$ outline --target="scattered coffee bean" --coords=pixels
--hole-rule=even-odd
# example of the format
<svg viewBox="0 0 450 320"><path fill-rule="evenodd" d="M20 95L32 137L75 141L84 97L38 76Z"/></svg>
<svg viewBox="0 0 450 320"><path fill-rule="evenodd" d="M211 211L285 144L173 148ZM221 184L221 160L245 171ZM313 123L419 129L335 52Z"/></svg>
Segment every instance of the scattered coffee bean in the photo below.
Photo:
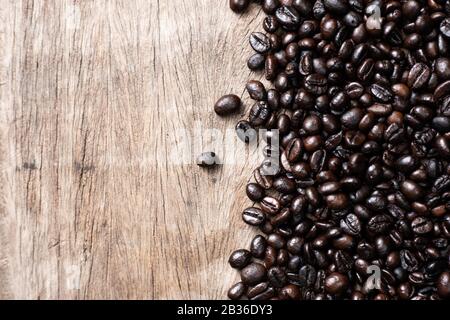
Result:
<svg viewBox="0 0 450 320"><path fill-rule="evenodd" d="M251 0L230 0L230 7L233 11L237 13L241 13L246 10L249 5L250 1Z"/></svg>
<svg viewBox="0 0 450 320"><path fill-rule="evenodd" d="M230 114L234 113L240 108L241 104L241 100L238 96L234 95L225 95L217 101L214 107L215 112L219 115L222 116L230 115Z"/></svg>
<svg viewBox="0 0 450 320"><path fill-rule="evenodd" d="M206 168L211 167L212 167L218 164L218 159L215 153L213 152L205 152L198 156L196 162L198 166Z"/></svg>

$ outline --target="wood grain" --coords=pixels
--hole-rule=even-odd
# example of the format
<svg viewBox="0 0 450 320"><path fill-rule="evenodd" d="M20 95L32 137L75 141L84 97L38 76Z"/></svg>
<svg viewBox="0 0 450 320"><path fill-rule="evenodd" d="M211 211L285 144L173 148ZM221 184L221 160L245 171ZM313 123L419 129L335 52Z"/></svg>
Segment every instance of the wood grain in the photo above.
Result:
<svg viewBox="0 0 450 320"><path fill-rule="evenodd" d="M183 153L183 147L172 131L182 128L193 128L199 121L206 127L221 129L232 128L239 116L221 120L211 112L211 107L220 95L231 92L243 95L244 83L252 76L244 65L250 53L247 43L249 32L258 28L264 15L253 6L247 15L237 16L228 9L226 0L0 0L0 164L1 168L0 239L0 299L218 299L226 297L226 290L238 277L228 266L227 259L231 250L247 245L254 231L241 222L240 211L250 203L244 196L244 187L255 165L248 160L211 171L199 170L194 164L177 164L170 160L174 152Z"/></svg>

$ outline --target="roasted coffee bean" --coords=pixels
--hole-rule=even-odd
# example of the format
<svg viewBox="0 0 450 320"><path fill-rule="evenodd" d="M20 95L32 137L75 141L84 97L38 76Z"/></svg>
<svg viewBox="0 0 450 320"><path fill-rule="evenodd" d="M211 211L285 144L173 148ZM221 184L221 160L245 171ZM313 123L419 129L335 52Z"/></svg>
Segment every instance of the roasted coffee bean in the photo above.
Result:
<svg viewBox="0 0 450 320"><path fill-rule="evenodd" d="M272 197L268 196L261 201L261 209L265 212L272 215L278 213L281 208L280 202L276 199Z"/></svg>
<svg viewBox="0 0 450 320"><path fill-rule="evenodd" d="M249 118L249 122L254 126L258 126L262 125L268 121L271 115L271 111L266 102L264 101L260 101L255 104L252 108L250 112Z"/></svg>
<svg viewBox="0 0 450 320"><path fill-rule="evenodd" d="M233 252L228 260L230 265L232 268L241 269L248 265L251 260L251 253L247 250L241 249Z"/></svg>
<svg viewBox="0 0 450 320"><path fill-rule="evenodd" d="M234 95L225 95L217 101L214 107L215 112L219 115L221 116L225 116L237 112L241 105L241 100L238 96Z"/></svg>
<svg viewBox="0 0 450 320"><path fill-rule="evenodd" d="M257 137L257 133L256 131L251 125L248 121L242 120L237 123L236 128L236 133L240 140L246 143L254 142Z"/></svg>
<svg viewBox="0 0 450 320"><path fill-rule="evenodd" d="M270 41L268 37L262 33L258 32L253 32L255 33L252 33L249 40L252 47L255 51L262 54L266 53L271 49L271 45Z"/></svg>
<svg viewBox="0 0 450 320"><path fill-rule="evenodd" d="M323 0L323 5L324 3L325 8L331 12L339 14L345 14L348 9L347 1L343 0Z"/></svg>
<svg viewBox="0 0 450 320"><path fill-rule="evenodd" d="M316 281L317 273L314 267L310 265L305 265L300 269L298 278L298 282L300 286L300 287L311 288L314 284Z"/></svg>
<svg viewBox="0 0 450 320"><path fill-rule="evenodd" d="M423 87L428 81L430 79L431 73L430 69L426 64L422 63L416 63L412 68L409 73L408 78L408 85L414 89L419 89Z"/></svg>
<svg viewBox="0 0 450 320"><path fill-rule="evenodd" d="M370 88L370 91L374 97L383 102L390 102L392 98L392 94L389 89L383 87L377 84L373 84Z"/></svg>
<svg viewBox="0 0 450 320"><path fill-rule="evenodd" d="M260 81L253 80L248 82L246 88L251 98L254 100L260 101L265 100L267 94L266 90L264 86Z"/></svg>
<svg viewBox="0 0 450 320"><path fill-rule="evenodd" d="M327 89L327 80L323 75L316 73L317 74L312 74L306 77L305 82L305 86L306 90L311 93L316 95L320 95L325 93Z"/></svg>
<svg viewBox="0 0 450 320"><path fill-rule="evenodd" d="M286 149L286 156L289 162L292 163L298 161L302 155L303 149L303 142L299 139L293 139L289 144Z"/></svg>
<svg viewBox="0 0 450 320"><path fill-rule="evenodd" d="M228 298L232 300L238 300L244 295L246 290L246 286L241 282L239 282L234 285L228 290Z"/></svg>
<svg viewBox="0 0 450 320"><path fill-rule="evenodd" d="M251 0L230 0L229 3L230 7L233 11L237 13L241 13L246 10L249 5L250 1Z"/></svg>
<svg viewBox="0 0 450 320"><path fill-rule="evenodd" d="M450 39L450 18L447 18L443 20L440 25L440 31L446 38Z"/></svg>
<svg viewBox="0 0 450 320"><path fill-rule="evenodd" d="M287 282L288 281L286 273L279 267L273 267L268 270L268 280L271 286L272 286L276 288L282 288Z"/></svg>
<svg viewBox="0 0 450 320"><path fill-rule="evenodd" d="M422 197L423 193L422 188L416 183L410 180L406 180L400 184L400 189L405 196L410 200L414 201L418 200Z"/></svg>
<svg viewBox="0 0 450 320"><path fill-rule="evenodd" d="M433 224L431 221L424 217L418 217L412 221L411 225L411 229L412 229L414 233L422 235L422 234L426 234L432 231L433 229Z"/></svg>
<svg viewBox="0 0 450 320"><path fill-rule="evenodd" d="M254 207L250 207L252 208L247 208L243 213L242 215L244 222L250 225L254 226L258 226L264 223L266 218L264 213L259 209Z"/></svg>
<svg viewBox="0 0 450 320"><path fill-rule="evenodd" d="M295 28L299 26L302 20L300 15L296 9L294 7L290 6L283 6L279 8L276 11L275 15L281 25L289 29Z"/></svg>
<svg viewBox="0 0 450 320"><path fill-rule="evenodd" d="M367 228L371 233L377 234L386 233L391 228L392 222L392 218L387 215L376 215L370 219L368 223Z"/></svg>
<svg viewBox="0 0 450 320"><path fill-rule="evenodd" d="M416 257L411 251L406 249L407 250L401 250L400 252L400 256L401 264L402 268L410 272L416 271L419 267L419 263Z"/></svg>
<svg viewBox="0 0 450 320"><path fill-rule="evenodd" d="M256 258L261 258L264 256L267 244L267 243L266 239L262 236L260 235L256 235L258 236L255 236L251 243L250 250L251 254Z"/></svg>
<svg viewBox="0 0 450 320"><path fill-rule="evenodd" d="M247 64L248 68L252 70L259 70L264 68L265 62L265 58L263 54L262 54L257 53L253 55L248 59Z"/></svg>
<svg viewBox="0 0 450 320"><path fill-rule="evenodd" d="M324 287L326 291L327 292L333 295L339 295L345 292L347 289L349 285L349 281L348 277L340 273L335 272L331 274L325 279Z"/></svg>
<svg viewBox="0 0 450 320"><path fill-rule="evenodd" d="M341 220L340 225L340 226L344 232L350 235L354 236L358 235L361 231L361 224L359 218L354 214L348 214L345 218Z"/></svg>
<svg viewBox="0 0 450 320"><path fill-rule="evenodd" d="M215 166L216 164L217 166L219 159L218 161L217 155L213 152L205 152L200 155L197 158L196 162L198 166L206 168Z"/></svg>
<svg viewBox="0 0 450 320"><path fill-rule="evenodd" d="M265 193L264 188L262 187L258 184L255 183L251 183L247 185L246 192L250 200L254 201L258 201L262 200L263 197L264 199Z"/></svg>
<svg viewBox="0 0 450 320"><path fill-rule="evenodd" d="M444 82L438 86L436 88L434 92L434 101L439 101L444 98L446 98L449 94L450 96L450 80L446 80L448 81Z"/></svg>
<svg viewBox="0 0 450 320"><path fill-rule="evenodd" d="M241 279L244 284L249 285L254 285L259 283L265 279L267 275L267 271L265 267L262 265L258 263L251 263L251 264L247 266L243 269L241 271Z"/></svg>
<svg viewBox="0 0 450 320"><path fill-rule="evenodd" d="M450 272L446 271L441 274L436 282L437 284L437 292L440 297L444 299L446 299L450 297Z"/></svg>

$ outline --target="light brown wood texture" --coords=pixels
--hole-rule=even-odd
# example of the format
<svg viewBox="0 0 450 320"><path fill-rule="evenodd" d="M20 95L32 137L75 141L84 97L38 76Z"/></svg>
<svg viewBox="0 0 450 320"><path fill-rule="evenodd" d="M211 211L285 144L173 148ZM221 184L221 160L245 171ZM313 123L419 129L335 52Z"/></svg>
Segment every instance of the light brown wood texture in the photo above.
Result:
<svg viewBox="0 0 450 320"><path fill-rule="evenodd" d="M259 28L264 14L255 6L243 17L232 13L225 0L0 0L0 164L1 168L0 203L0 299L225 299L227 289L239 277L226 263L231 250L247 246L255 231L243 225L239 212L251 203L245 198L245 186L255 165L248 160L208 171L191 164L178 165L170 161L170 154L184 151L171 133L177 128L193 128L198 121L207 127L223 130L233 127L240 115L220 120L211 110L216 99L226 93L237 93L248 101L243 89L247 79L261 77L248 72L245 61L251 53L248 43L248 33Z"/></svg>

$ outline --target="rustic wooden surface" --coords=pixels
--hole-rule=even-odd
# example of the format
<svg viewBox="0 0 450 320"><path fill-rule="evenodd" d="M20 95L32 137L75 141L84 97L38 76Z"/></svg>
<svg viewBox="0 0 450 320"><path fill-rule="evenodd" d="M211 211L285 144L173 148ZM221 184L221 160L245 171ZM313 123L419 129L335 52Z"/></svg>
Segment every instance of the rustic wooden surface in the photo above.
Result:
<svg viewBox="0 0 450 320"><path fill-rule="evenodd" d="M225 0L0 0L0 164L1 168L0 239L0 299L225 299L227 289L238 277L228 266L227 259L231 251L248 243L254 231L241 222L240 211L250 203L243 195L254 164L247 161L208 172L189 164L179 165L169 161L169 154L179 149L178 142L169 135L175 128L192 128L196 122L222 130L232 127L239 116L222 120L210 112L215 99L225 93L233 92L243 96L243 85L253 75L244 67L250 52L247 43L249 32L259 28L263 15L256 6L243 16L234 15L228 8Z"/></svg>

